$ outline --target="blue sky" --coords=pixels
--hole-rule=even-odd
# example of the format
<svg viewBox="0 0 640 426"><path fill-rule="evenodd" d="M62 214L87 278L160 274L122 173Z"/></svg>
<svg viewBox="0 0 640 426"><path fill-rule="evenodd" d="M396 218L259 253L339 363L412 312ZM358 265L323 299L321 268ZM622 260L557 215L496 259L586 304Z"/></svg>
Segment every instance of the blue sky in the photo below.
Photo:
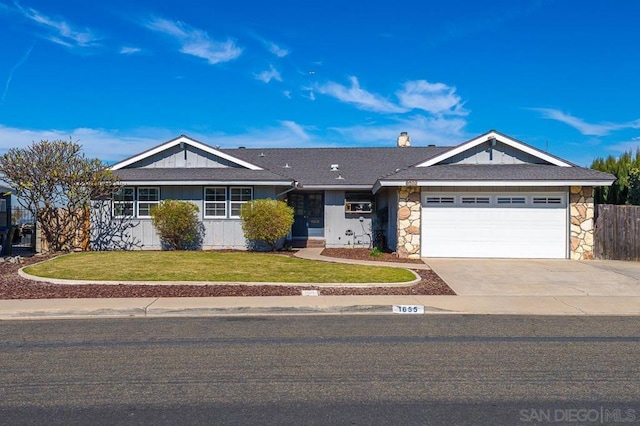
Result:
<svg viewBox="0 0 640 426"><path fill-rule="evenodd" d="M589 166L593 158L640 147L640 57L638 53L640 2L625 0L610 2L586 0L494 1L289 1L255 2L135 1L113 0L109 2L24 0L19 2L0 1L0 153L43 139L78 139L88 156L114 162L185 133L208 144L228 147L393 146L400 131L409 131L413 145L455 145L492 128L583 166Z"/></svg>

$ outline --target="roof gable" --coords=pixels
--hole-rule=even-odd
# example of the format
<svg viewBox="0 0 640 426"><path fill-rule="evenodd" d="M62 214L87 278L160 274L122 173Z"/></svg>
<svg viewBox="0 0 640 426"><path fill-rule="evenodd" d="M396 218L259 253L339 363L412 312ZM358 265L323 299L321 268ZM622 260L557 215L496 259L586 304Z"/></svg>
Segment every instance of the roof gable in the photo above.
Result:
<svg viewBox="0 0 640 426"><path fill-rule="evenodd" d="M495 147L498 143L511 148L510 158L519 158L518 152L522 153L521 157L519 162L535 162L536 158L541 164L549 164L562 167L573 167L573 164L554 156L539 150L538 149L493 130L461 144L443 153L424 162L418 164L414 167L428 167L439 164L443 164L457 162L465 158L465 153L471 155L475 155L478 147L485 143L490 147ZM530 161L522 161L523 158L528 158Z"/></svg>
<svg viewBox="0 0 640 426"><path fill-rule="evenodd" d="M250 170L264 170L256 165L228 154L222 151L183 135L182 136L164 143L144 152L117 163L110 167L111 170L119 170L152 157L158 154L171 149L182 144L188 145L198 150L200 150L225 160L225 161Z"/></svg>

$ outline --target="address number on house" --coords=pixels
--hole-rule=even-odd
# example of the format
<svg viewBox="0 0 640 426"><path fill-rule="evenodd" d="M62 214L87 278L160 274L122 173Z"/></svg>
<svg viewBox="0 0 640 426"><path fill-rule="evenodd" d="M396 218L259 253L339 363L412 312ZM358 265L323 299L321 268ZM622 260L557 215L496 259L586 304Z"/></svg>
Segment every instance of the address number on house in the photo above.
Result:
<svg viewBox="0 0 640 426"><path fill-rule="evenodd" d="M424 314L424 306L422 305L394 305L393 308L393 313L404 314Z"/></svg>

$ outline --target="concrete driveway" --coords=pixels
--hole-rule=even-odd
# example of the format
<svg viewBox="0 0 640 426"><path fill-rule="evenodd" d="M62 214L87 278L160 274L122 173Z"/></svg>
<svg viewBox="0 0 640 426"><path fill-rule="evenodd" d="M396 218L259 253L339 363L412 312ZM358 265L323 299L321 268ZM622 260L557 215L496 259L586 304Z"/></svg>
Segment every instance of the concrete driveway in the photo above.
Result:
<svg viewBox="0 0 640 426"><path fill-rule="evenodd" d="M493 295L512 296L640 296L640 262L611 261L533 260L509 259L444 259L428 258L423 260L460 296L488 296Z"/></svg>

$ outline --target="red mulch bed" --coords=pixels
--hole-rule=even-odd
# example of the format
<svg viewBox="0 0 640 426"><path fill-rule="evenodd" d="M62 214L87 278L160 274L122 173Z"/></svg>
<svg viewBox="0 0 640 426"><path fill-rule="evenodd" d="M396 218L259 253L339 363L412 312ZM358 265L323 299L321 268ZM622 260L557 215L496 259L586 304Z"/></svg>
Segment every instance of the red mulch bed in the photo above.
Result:
<svg viewBox="0 0 640 426"><path fill-rule="evenodd" d="M413 286L395 287L353 288L322 288L311 285L307 286L277 286L261 285L257 286L237 285L207 285L203 286L187 285L99 285L95 284L79 285L59 285L33 281L20 277L17 272L21 267L50 258L52 256L35 256L24 258L21 264L4 262L0 263L0 299L40 299L63 298L116 298L163 297L214 297L237 296L300 296L302 289L317 289L321 295L456 295L436 273L430 270L415 270L423 279ZM347 249L352 251L357 249Z"/></svg>
<svg viewBox="0 0 640 426"><path fill-rule="evenodd" d="M399 258L395 252L387 251L378 252L376 256L371 256L372 250L363 248L325 248L321 254L325 256L356 260L373 261L378 261L402 263L406 263L425 264L421 259L405 259Z"/></svg>

